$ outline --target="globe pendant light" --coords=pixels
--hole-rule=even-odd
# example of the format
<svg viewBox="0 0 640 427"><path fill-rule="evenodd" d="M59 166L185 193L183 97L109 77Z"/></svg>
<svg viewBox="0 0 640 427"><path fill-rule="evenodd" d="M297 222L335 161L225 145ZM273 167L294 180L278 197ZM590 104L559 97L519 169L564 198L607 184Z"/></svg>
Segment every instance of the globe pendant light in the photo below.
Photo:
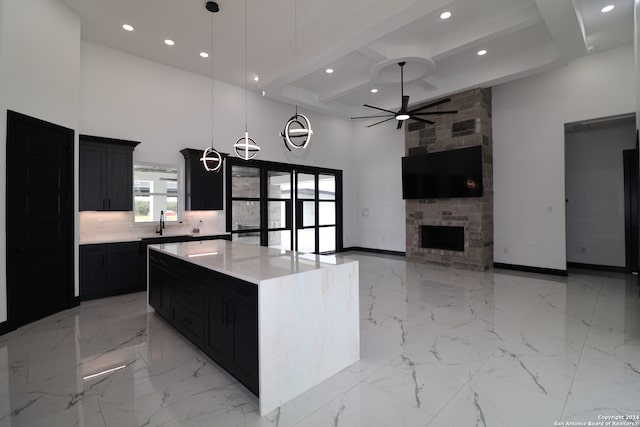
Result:
<svg viewBox="0 0 640 427"><path fill-rule="evenodd" d="M245 129L244 136L238 139L234 144L234 148L237 155L244 160L251 160L257 155L260 149L255 140L249 137L247 121L248 123L248 112L247 89L247 57L248 31L247 18L248 14L247 7L247 0L245 0L245 71L244 75L245 105Z"/></svg>
<svg viewBox="0 0 640 427"><path fill-rule="evenodd" d="M298 113L298 108L297 104L298 98L298 90L296 84L296 101L295 114L289 118L285 125L284 130L279 134L283 138L284 146L288 151L292 151L292 148L301 149L306 148L310 141L313 133L309 119L304 115ZM298 78L298 63L297 52L298 48L297 37L297 0L294 0L294 51L296 78Z"/></svg>
<svg viewBox="0 0 640 427"><path fill-rule="evenodd" d="M214 118L214 83L213 79L214 75L214 19L212 14L211 25L211 50L210 54L211 60L211 146L204 149L202 156L200 159L206 171L214 172L218 172L222 169L223 163L223 157L213 146ZM219 11L219 8L217 3L213 1L208 1L205 8L213 14Z"/></svg>

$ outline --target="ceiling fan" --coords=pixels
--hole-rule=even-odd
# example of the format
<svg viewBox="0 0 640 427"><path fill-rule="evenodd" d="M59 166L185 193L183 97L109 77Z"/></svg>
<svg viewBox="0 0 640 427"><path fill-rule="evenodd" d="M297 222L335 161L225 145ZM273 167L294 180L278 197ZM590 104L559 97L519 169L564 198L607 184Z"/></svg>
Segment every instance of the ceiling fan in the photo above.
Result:
<svg viewBox="0 0 640 427"><path fill-rule="evenodd" d="M350 119L359 119L386 118L382 120L365 127L370 127L395 119L398 121L396 129L401 129L403 122L409 119L428 124L435 124L435 122L417 116L448 114L455 114L458 112L453 110L443 111L424 112L426 109L452 101L450 98L445 98L417 108L412 110L408 110L409 100L409 95L404 95L404 67L407 62L398 62L401 73L401 87L402 105L399 111L396 112L366 104L363 106L385 112L388 114L380 115L352 117Z"/></svg>

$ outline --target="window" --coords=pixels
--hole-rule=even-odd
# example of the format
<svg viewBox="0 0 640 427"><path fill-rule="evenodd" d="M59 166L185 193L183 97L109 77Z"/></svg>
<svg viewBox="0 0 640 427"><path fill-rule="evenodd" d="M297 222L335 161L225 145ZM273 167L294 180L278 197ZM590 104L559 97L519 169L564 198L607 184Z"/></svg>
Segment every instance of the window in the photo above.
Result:
<svg viewBox="0 0 640 427"><path fill-rule="evenodd" d="M134 163L134 184L133 188L134 202L134 223L146 223L159 221L161 212L164 214L164 220L167 222L179 222L179 194L178 167L170 165L160 165L140 163Z"/></svg>

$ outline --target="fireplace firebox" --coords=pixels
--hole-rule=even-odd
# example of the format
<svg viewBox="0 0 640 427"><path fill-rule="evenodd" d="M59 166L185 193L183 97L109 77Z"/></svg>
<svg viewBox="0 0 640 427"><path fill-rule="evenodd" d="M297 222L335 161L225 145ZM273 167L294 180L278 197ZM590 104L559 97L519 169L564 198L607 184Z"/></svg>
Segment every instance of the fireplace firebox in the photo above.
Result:
<svg viewBox="0 0 640 427"><path fill-rule="evenodd" d="M448 250L464 252L464 227L460 226L445 226L423 225L421 228L421 246L424 248Z"/></svg>

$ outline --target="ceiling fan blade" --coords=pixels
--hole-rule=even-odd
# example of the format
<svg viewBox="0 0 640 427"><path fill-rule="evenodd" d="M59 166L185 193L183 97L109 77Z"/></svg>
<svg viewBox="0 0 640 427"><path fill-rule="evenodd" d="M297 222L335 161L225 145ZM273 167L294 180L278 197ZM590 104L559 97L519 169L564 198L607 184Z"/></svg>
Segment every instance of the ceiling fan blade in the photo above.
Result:
<svg viewBox="0 0 640 427"><path fill-rule="evenodd" d="M451 101L451 99L450 98L446 98L441 100L440 100L412 110L408 112L411 113L423 110L429 108L446 103Z"/></svg>
<svg viewBox="0 0 640 427"><path fill-rule="evenodd" d="M402 96L402 106L401 111L407 111L408 106L409 102L409 98L411 98L407 95L403 95L405 96Z"/></svg>
<svg viewBox="0 0 640 427"><path fill-rule="evenodd" d="M389 110L373 106L366 104L363 105L363 106L374 109L386 112L394 115L395 117L396 112Z"/></svg>
<svg viewBox="0 0 640 427"><path fill-rule="evenodd" d="M372 124L370 125L365 126L367 127L371 127L394 119L394 117L393 117L386 119Z"/></svg>
<svg viewBox="0 0 640 427"><path fill-rule="evenodd" d="M417 117L413 115L411 115L410 119L413 120L424 123L429 124L435 124L435 122L428 120Z"/></svg>
<svg viewBox="0 0 640 427"><path fill-rule="evenodd" d="M409 114L420 115L430 115L449 114L457 114L458 112L459 111L450 110L446 110L448 111L444 111L424 112L414 112Z"/></svg>
<svg viewBox="0 0 640 427"><path fill-rule="evenodd" d="M393 117L395 115L391 114L387 114L385 115L381 115L365 116L351 117L351 119L361 119L378 118L387 117L391 116Z"/></svg>
<svg viewBox="0 0 640 427"><path fill-rule="evenodd" d="M396 129L398 130L402 128L402 125L404 121L400 120L398 120L398 123Z"/></svg>

